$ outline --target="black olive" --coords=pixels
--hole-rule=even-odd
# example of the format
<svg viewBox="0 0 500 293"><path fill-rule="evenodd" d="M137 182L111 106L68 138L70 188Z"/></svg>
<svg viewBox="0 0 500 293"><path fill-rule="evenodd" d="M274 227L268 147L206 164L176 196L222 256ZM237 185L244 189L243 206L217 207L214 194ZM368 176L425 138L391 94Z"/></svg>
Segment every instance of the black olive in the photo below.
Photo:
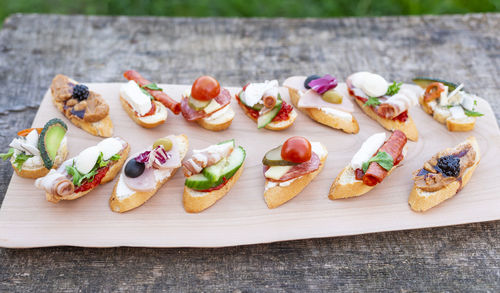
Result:
<svg viewBox="0 0 500 293"><path fill-rule="evenodd" d="M89 92L88 87L82 84L78 84L73 88L73 92L72 97L78 100L78 101L82 101L87 99L89 95Z"/></svg>
<svg viewBox="0 0 500 293"><path fill-rule="evenodd" d="M129 160L125 167L125 174L127 177L134 178L138 177L143 174L143 173L145 169L145 164L143 163L138 162L134 159L130 159L132 160Z"/></svg>
<svg viewBox="0 0 500 293"><path fill-rule="evenodd" d="M304 83L304 87L307 89L310 89L309 83L313 80L315 80L321 78L319 75L311 75L307 77Z"/></svg>
<svg viewBox="0 0 500 293"><path fill-rule="evenodd" d="M458 176L460 172L460 158L455 155L448 155L450 156L446 156L439 158L438 158L436 167L435 168L437 171L448 177L458 177Z"/></svg>

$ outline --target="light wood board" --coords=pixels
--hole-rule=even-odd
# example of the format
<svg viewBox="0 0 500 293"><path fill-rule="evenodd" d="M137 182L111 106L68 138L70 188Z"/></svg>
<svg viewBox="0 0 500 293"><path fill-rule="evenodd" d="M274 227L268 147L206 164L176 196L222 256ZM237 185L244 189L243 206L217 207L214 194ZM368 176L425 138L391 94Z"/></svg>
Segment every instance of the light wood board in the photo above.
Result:
<svg viewBox="0 0 500 293"><path fill-rule="evenodd" d="M65 245L92 247L128 246L159 247L219 247L309 238L337 236L462 224L500 219L500 132L491 108L485 100L479 100L479 110L486 115L478 119L475 130L467 133L452 133L417 107L411 109L410 113L418 127L420 138L418 142L409 142L408 154L400 167L369 193L357 198L332 201L326 198L331 184L368 135L385 130L355 107L354 114L360 124L360 132L354 136L316 123L301 112L292 128L279 132L257 129L256 124L246 117L233 98L232 105L237 115L230 128L222 132L211 132L170 113L165 124L150 130L139 127L126 115L119 102L118 95L120 83L96 83L87 85L93 90L101 93L111 106L110 114L115 126L115 135L122 137L131 144L131 153L135 153L163 135L185 133L190 141L190 150L233 138L247 150L244 172L232 190L212 207L199 214L188 214L183 210L182 197L184 178L182 172L178 172L155 196L142 206L125 214L112 213L108 206L108 200L116 180L101 186L84 197L74 201L64 201L54 205L46 201L44 193L33 186L34 181L13 175L0 211L0 246L20 248ZM436 152L459 143L471 134L477 137L482 153L482 160L468 185L455 197L424 213L413 212L406 203L412 186L412 173ZM313 141L321 141L328 149L329 155L324 169L301 194L277 209L269 210L263 199L264 182L261 160L265 152L293 135L302 135ZM96 144L101 138L95 137L72 125L53 105L48 91L32 124L38 128L51 118L59 117L68 122L68 133L69 157L75 156L86 147ZM175 85L159 85L173 97L178 97L189 86ZM288 92L282 88L282 96L288 100ZM240 88L227 88L234 94Z"/></svg>

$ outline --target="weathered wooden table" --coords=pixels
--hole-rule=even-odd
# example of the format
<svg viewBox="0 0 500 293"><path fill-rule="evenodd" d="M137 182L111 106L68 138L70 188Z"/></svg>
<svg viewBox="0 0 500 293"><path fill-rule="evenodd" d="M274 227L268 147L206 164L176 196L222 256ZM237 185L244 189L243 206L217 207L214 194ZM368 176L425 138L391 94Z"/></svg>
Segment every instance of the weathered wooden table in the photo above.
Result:
<svg viewBox="0 0 500 293"><path fill-rule="evenodd" d="M500 118L500 84L497 78L500 71L500 14L476 14L460 16L445 16L324 19L217 19L98 17L39 15L14 15L6 20L0 34L0 150L5 150L17 130L29 127L43 95L55 73L63 73L82 81L95 82L123 81L122 71L133 68L158 82L187 84L202 74L211 74L227 85L240 85L248 80L283 79L293 74L332 73L341 76L359 70L373 70L390 79L410 81L414 75L445 77L451 80L465 82L467 88L488 100ZM77 291L117 290L158 291L162 290L287 291L352 290L381 291L387 289L394 291L443 291L500 290L500 221L487 223L326 239L317 239L218 249L143 249L133 248L87 249L68 247L20 250L0 250L0 291ZM0 164L0 192L2 199L12 174L10 164Z"/></svg>

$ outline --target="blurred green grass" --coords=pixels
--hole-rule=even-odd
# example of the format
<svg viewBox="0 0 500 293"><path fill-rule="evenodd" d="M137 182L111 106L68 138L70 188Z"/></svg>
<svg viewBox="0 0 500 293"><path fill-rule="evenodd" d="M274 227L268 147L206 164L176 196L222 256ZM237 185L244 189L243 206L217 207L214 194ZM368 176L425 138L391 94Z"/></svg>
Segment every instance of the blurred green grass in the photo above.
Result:
<svg viewBox="0 0 500 293"><path fill-rule="evenodd" d="M428 0L292 0L186 0L59 0L0 0L0 20L2 21L11 14L20 12L27 13L85 14L110 15L142 15L165 16L183 16L202 17L209 16L232 17L327 17L360 16L405 15L432 14L445 14L500 11L500 0L446 0L440 1Z"/></svg>

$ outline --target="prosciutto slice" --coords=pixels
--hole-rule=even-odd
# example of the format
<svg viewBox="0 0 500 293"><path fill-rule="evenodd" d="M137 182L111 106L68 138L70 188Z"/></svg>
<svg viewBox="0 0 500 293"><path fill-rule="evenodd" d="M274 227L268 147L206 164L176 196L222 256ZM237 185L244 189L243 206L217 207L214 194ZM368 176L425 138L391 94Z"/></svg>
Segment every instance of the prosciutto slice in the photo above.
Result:
<svg viewBox="0 0 500 293"><path fill-rule="evenodd" d="M231 100L231 96L229 91L227 89L223 88L220 93L215 99L216 102L220 105L221 105L221 108L220 108L214 112L208 114L206 113L202 110L197 111L191 108L188 103L188 98L184 97L181 102L181 106L182 114L186 120L190 121L194 121L208 116L220 110L225 106L229 104Z"/></svg>
<svg viewBox="0 0 500 293"><path fill-rule="evenodd" d="M149 191L153 190L156 186L156 182L154 174L154 169L152 168L145 168L144 172L139 176L135 178L133 178L126 176L122 176L125 184L132 190L141 192L142 191Z"/></svg>
<svg viewBox="0 0 500 293"><path fill-rule="evenodd" d="M309 161L302 163L299 164L294 166L278 180L274 180L269 178L266 178L271 181L278 182L282 182L290 180L316 171L319 167L320 163L320 159L318 155L317 154L313 152ZM264 171L265 171L269 168L267 165Z"/></svg>
<svg viewBox="0 0 500 293"><path fill-rule="evenodd" d="M395 164L402 159L402 152L405 145L406 145L407 139L406 135L400 130L395 130L386 142L380 147L379 151L382 152L383 151L389 154L394 160ZM373 186L381 182L387 175L388 171L383 168L376 162L371 162L368 168L363 177L363 183L369 186Z"/></svg>
<svg viewBox="0 0 500 293"><path fill-rule="evenodd" d="M153 90L145 88L155 99L164 105L172 111L176 115L181 112L181 108L180 103L176 101L169 96L161 90ZM144 86L152 83L152 82L144 78L137 72L133 70L129 70L124 73L124 77L128 80L132 80L136 82L139 86L143 87Z"/></svg>

